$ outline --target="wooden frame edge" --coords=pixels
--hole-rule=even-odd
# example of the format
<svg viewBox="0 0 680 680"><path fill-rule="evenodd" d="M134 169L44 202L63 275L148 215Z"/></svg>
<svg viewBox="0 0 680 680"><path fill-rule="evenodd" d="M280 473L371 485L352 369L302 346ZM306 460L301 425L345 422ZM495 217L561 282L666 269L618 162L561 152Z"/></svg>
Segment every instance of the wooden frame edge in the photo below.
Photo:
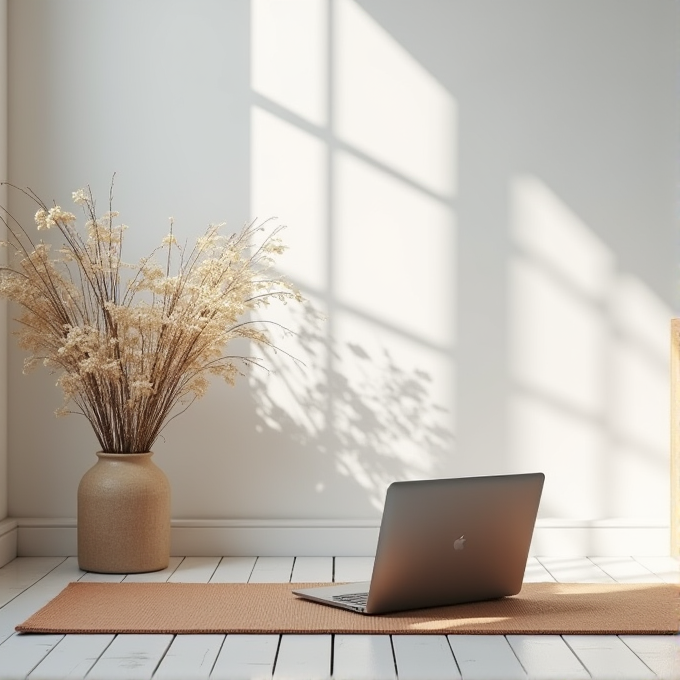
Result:
<svg viewBox="0 0 680 680"><path fill-rule="evenodd" d="M672 318L671 323L670 334L671 338L670 367L670 455L671 515L670 519L671 535L671 556L680 557L680 318Z"/></svg>

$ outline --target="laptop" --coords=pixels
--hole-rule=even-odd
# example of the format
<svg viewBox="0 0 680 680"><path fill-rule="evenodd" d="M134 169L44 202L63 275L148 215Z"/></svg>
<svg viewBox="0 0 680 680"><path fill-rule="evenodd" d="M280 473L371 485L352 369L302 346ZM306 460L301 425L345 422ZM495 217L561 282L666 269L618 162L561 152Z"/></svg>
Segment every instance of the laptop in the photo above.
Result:
<svg viewBox="0 0 680 680"><path fill-rule="evenodd" d="M490 476L396 482L390 485L387 492L371 580L367 582L296 589L292 592L299 597L365 614L380 614L500 598L518 593L521 589L544 481L544 473Z"/></svg>

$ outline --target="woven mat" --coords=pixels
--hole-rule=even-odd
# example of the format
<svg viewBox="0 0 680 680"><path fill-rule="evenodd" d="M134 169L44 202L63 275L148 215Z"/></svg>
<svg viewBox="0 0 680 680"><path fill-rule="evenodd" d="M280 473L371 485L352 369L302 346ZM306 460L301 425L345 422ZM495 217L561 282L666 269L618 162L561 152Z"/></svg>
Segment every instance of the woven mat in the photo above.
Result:
<svg viewBox="0 0 680 680"><path fill-rule="evenodd" d="M319 584L206 584L184 583L110 583L78 582L69 584L58 596L16 629L21 632L46 633L159 633L181 634L234 633L457 634L677 634L680 629L680 586L666 584L594 584L526 583L519 595L491 601L434 608L389 615L367 616L299 599L291 593L292 588Z"/></svg>

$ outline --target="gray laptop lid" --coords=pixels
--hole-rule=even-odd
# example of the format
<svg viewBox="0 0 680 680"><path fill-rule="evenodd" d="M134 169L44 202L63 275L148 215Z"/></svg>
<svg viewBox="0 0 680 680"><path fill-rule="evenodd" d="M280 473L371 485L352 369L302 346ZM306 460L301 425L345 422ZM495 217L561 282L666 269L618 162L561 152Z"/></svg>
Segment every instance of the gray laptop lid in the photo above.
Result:
<svg viewBox="0 0 680 680"><path fill-rule="evenodd" d="M366 608L362 613L382 613L496 598L518 593L521 588L544 480L543 473L395 482L388 488ZM315 594L313 588L296 592L321 601L333 595L333 586ZM340 590L346 593L352 587L342 586Z"/></svg>

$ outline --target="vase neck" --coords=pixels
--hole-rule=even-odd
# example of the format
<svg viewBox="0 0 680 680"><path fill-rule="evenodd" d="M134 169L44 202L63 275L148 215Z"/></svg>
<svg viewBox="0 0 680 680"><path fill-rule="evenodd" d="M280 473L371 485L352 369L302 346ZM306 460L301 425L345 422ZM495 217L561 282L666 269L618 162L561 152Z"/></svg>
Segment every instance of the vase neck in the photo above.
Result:
<svg viewBox="0 0 680 680"><path fill-rule="evenodd" d="M96 454L99 459L104 460L129 461L150 459L153 455L153 452L131 453L114 453L98 451Z"/></svg>

